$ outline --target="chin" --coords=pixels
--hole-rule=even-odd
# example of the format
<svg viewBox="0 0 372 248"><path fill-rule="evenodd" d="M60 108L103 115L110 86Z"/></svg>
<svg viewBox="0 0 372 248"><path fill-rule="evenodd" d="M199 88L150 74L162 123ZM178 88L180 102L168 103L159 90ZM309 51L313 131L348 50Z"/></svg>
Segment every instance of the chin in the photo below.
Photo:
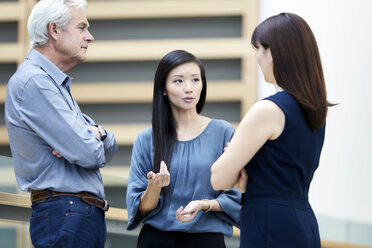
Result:
<svg viewBox="0 0 372 248"><path fill-rule="evenodd" d="M86 59L86 55L82 55L78 57L78 61L81 62L85 61Z"/></svg>

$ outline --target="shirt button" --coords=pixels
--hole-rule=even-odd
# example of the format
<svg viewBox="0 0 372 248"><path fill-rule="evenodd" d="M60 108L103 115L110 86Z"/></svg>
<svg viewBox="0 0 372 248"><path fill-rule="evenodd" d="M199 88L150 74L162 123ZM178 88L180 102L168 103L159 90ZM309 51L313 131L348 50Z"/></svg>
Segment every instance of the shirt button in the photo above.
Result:
<svg viewBox="0 0 372 248"><path fill-rule="evenodd" d="M74 204L73 203L73 201L70 201L70 205Z"/></svg>

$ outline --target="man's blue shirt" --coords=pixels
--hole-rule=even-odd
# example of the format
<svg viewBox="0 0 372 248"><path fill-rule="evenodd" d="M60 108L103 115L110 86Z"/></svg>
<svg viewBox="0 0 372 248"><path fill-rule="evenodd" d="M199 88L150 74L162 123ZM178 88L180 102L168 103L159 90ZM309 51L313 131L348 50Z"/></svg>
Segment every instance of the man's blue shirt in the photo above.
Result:
<svg viewBox="0 0 372 248"><path fill-rule="evenodd" d="M69 89L71 78L45 57L36 50L31 50L24 62L20 65L17 71L8 82L5 106L5 118L17 181L22 191L27 191L37 189L49 189L62 192L90 192L102 198L105 198L101 175L99 169L107 163L117 151L117 145L113 134L107 131L107 137L103 142L97 138L93 132L87 127L96 124L90 117L82 113L78 105L71 96ZM61 159L52 154L53 148L62 155Z"/></svg>

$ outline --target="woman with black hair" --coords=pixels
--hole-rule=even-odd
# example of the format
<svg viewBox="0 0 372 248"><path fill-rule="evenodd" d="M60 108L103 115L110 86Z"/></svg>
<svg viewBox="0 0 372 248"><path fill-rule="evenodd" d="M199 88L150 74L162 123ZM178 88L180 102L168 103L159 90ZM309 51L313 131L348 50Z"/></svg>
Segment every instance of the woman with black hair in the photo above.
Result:
<svg viewBox="0 0 372 248"><path fill-rule="evenodd" d="M241 195L239 191L235 189L227 191L214 191L210 183L210 169L212 164L223 152L225 145L231 138L234 132L233 126L226 121L213 119L200 115L205 103L207 87L204 65L193 55L183 50L176 50L167 54L160 62L156 71L154 83L152 127L143 130L134 141L127 195L128 223L127 229L132 231L139 223L144 222L138 240L138 247L211 247L215 248L225 247L224 235L232 236L232 225L238 225Z"/></svg>
<svg viewBox="0 0 372 248"><path fill-rule="evenodd" d="M255 103L246 114L240 124L226 151L213 165L211 182L215 190L228 190L235 186L245 191L240 222L241 226L240 247L300 248L320 248L320 239L317 221L308 200L308 192L314 173L318 166L325 135L325 127L328 104L322 67L316 40L308 24L299 16L289 13L283 13L267 19L254 30L251 41L257 52L257 61L264 75L265 81L274 85L277 92L273 95Z"/></svg>

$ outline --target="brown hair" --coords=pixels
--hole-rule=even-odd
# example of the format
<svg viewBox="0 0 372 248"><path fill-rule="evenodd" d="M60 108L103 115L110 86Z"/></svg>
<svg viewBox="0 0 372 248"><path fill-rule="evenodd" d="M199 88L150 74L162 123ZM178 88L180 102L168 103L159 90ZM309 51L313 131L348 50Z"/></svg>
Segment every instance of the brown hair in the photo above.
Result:
<svg viewBox="0 0 372 248"><path fill-rule="evenodd" d="M326 120L328 106L333 106L327 100L327 95L322 67L316 39L308 24L300 17L291 13L283 13L269 18L257 26L253 33L251 40L252 45L257 49L260 45L265 49L270 48L273 61L273 71L276 82L281 88L289 93L298 101L305 113L306 118L312 130L315 130L324 125Z"/></svg>

